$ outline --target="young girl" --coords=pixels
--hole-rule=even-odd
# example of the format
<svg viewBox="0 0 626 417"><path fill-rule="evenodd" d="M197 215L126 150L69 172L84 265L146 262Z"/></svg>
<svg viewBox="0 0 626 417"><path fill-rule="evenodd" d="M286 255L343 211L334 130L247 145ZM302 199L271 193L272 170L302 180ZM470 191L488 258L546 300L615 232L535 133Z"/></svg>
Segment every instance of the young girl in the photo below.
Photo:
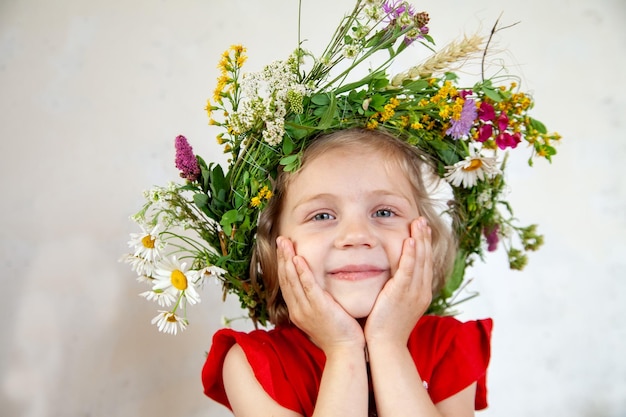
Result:
<svg viewBox="0 0 626 417"><path fill-rule="evenodd" d="M224 328L216 334L202 374L206 394L230 408L237 417L262 415L275 416L469 416L486 406L485 372L489 361L490 319L462 323L453 318L424 315L434 293L439 292L451 267L456 246L449 225L441 219L422 179L426 159L412 146L379 130L345 129L313 140L302 156L302 167L294 173L281 172L274 186L274 194L259 223L255 256L269 295L268 308L274 330L257 330L247 334Z"/></svg>
<svg viewBox="0 0 626 417"><path fill-rule="evenodd" d="M534 100L498 72L492 77L484 73L472 87L460 87L450 68L479 56L483 64L491 37L469 36L453 42L418 65L393 76L386 73L397 55L417 44L433 43L426 12L418 12L405 0L356 0L354 10L343 18L323 54L306 65L313 54L299 47L285 60L272 63L255 73L241 72L247 57L245 47L235 44L221 55L217 87L206 107L210 124L223 128L216 138L229 156L227 170L194 154L184 135L176 137L176 165L186 183L157 188L146 194L147 202L134 218L143 229L128 242L134 251L124 258L152 289L141 294L162 306L153 322L161 331L174 334L187 328L186 306L200 302L198 289L209 277L220 280L225 293L235 294L256 325L274 324L274 329L240 333L227 328L216 333L203 372L204 393L228 407L239 417L263 415L280 416L469 416L486 406L486 369L489 362L491 319L462 323L447 315L464 280L464 269L504 240L511 269L523 269L527 251L537 250L542 240L535 226L519 227L505 198L504 153L514 149L530 149L531 157L552 158L558 136L528 114ZM452 196L444 210L433 201L424 182L429 171L450 186ZM365 72L355 69L381 53L388 58ZM442 211L451 213L452 222L441 220Z"/></svg>

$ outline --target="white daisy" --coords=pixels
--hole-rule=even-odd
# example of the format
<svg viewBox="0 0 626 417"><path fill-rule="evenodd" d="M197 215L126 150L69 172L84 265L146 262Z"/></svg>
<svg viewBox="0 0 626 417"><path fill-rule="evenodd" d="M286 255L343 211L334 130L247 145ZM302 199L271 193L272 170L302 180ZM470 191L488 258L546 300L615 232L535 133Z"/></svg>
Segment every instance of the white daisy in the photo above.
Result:
<svg viewBox="0 0 626 417"><path fill-rule="evenodd" d="M170 293L173 297L177 298L182 295L191 305L200 302L200 298L198 293L194 287L200 278L199 271L187 270L187 262L181 262L174 256L170 259L164 259L159 263L155 273L153 291L161 291Z"/></svg>
<svg viewBox="0 0 626 417"><path fill-rule="evenodd" d="M216 266L212 265L206 267L199 271L200 281L201 282L208 280L213 280L215 284L220 284L220 278L225 274L225 270Z"/></svg>
<svg viewBox="0 0 626 417"><path fill-rule="evenodd" d="M450 184L457 187L462 184L464 188L469 188L475 186L478 180L482 181L493 177L500 172L498 171L496 157L487 157L476 154L471 154L463 160L458 162L452 166L446 166L447 172L444 177Z"/></svg>
<svg viewBox="0 0 626 417"><path fill-rule="evenodd" d="M159 311L158 315L152 319L151 323L157 325L159 331L170 334L176 335L179 328L181 332L187 327L188 323L186 319L178 316L171 312L167 311Z"/></svg>
<svg viewBox="0 0 626 417"><path fill-rule="evenodd" d="M164 247L164 243L159 236L159 225L156 225L149 233L145 227L141 226L142 233L131 233L131 239L128 243L129 247L134 248L134 256L143 258L150 262L154 263L161 258L160 252Z"/></svg>
<svg viewBox="0 0 626 417"><path fill-rule="evenodd" d="M131 265L131 269L136 272L140 276L152 277L154 270L154 264L150 261L140 256L136 256L132 254L126 254L119 260Z"/></svg>
<svg viewBox="0 0 626 417"><path fill-rule="evenodd" d="M160 291L155 291L151 290L138 294L150 301L154 300L162 307L168 307L176 300L175 296L168 292Z"/></svg>

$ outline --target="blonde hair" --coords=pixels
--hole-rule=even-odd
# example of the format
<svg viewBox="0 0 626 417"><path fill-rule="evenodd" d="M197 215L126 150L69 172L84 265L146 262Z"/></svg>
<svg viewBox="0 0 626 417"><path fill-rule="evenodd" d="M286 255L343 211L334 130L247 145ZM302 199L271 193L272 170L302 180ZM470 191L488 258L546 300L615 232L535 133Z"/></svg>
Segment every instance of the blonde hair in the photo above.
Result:
<svg viewBox="0 0 626 417"><path fill-rule="evenodd" d="M432 172L432 177L436 177L428 160L418 149L383 131L353 128L322 135L312 140L302 155L301 166L305 166L310 161L315 159L330 149L353 147L365 148L384 154L383 163L396 163L406 175L412 186L420 215L426 218L432 232L433 270L433 296L439 293L451 271L457 247L456 241L449 224L442 218L442 214L435 201L431 198L423 177L426 172ZM290 183L299 173L280 171L277 176L273 189L273 195L268 205L261 214L258 223L256 242L253 252L250 272L254 283L261 279L265 288L265 294L270 322L276 325L288 323L289 319L287 307L282 297L278 281L276 250L276 239L279 233L278 220L282 214L284 198Z"/></svg>

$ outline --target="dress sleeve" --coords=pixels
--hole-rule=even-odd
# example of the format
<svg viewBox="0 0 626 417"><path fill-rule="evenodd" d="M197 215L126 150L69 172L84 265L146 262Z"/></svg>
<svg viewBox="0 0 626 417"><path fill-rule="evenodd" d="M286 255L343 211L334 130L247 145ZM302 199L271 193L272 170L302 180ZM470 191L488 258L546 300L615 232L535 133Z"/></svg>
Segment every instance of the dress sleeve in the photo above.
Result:
<svg viewBox="0 0 626 417"><path fill-rule="evenodd" d="M294 337L294 332L276 332L271 334L263 330L257 330L250 333L237 332L231 329L221 329L214 335L211 348L202 371L202 380L205 394L209 397L231 409L224 387L222 372L225 356L233 345L237 344L242 348L258 382L267 393L279 404L284 407L303 414L315 404L315 384L311 384L307 379L287 371L290 369L303 368L309 370L314 369L308 373L320 375L324 363L316 363L320 358L314 357L312 361L309 356L302 354L298 357L299 348L288 343L289 337ZM295 355L287 354L295 351Z"/></svg>
<svg viewBox="0 0 626 417"><path fill-rule="evenodd" d="M487 407L487 392L486 383L487 369L490 358L490 342L493 323L491 319L487 319L464 322L460 322L450 318L445 334L444 341L439 347L440 357L433 370L428 389L434 404L459 392L473 383L477 381L477 388L475 400L475 409L480 410Z"/></svg>

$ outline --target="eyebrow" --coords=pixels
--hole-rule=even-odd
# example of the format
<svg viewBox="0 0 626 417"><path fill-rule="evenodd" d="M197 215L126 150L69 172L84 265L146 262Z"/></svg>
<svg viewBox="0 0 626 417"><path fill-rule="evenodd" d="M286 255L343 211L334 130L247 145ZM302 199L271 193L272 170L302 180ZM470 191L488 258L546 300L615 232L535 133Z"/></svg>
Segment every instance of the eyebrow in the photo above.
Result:
<svg viewBox="0 0 626 417"><path fill-rule="evenodd" d="M379 190L374 190L368 193L368 197L391 197L400 199L409 204L416 203L415 199L411 199L401 194L391 192L385 189L381 189ZM322 199L331 199L335 198L335 195L330 193L320 193L309 196L306 196L304 199L297 201L292 208L296 209L311 202Z"/></svg>

